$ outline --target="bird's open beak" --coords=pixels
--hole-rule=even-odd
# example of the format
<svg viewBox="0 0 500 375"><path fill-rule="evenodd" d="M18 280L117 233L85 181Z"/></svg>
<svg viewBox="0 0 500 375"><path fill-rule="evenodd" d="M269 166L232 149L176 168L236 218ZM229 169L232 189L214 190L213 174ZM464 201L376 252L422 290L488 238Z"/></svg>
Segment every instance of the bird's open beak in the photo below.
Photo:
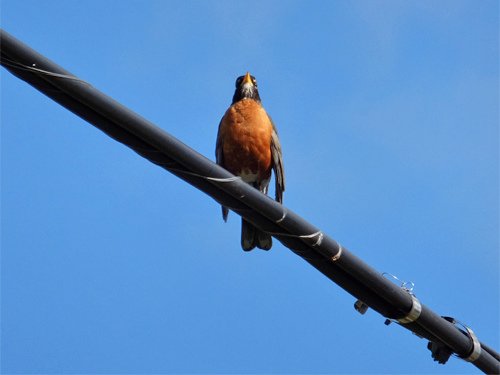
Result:
<svg viewBox="0 0 500 375"><path fill-rule="evenodd" d="M249 84L253 86L253 83L249 72L247 72L243 80L243 84L249 83Z"/></svg>

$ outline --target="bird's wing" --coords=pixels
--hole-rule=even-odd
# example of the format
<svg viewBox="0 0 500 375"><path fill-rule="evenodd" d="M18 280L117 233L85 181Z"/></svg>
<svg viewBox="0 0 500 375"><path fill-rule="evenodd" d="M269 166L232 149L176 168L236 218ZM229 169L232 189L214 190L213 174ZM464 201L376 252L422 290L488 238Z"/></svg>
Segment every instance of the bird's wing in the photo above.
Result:
<svg viewBox="0 0 500 375"><path fill-rule="evenodd" d="M274 171L275 177L275 200L282 203L283 198L283 193L285 190L285 179L284 168L283 164L282 151L276 128L271 118L270 119L273 126L271 143L271 147L272 165Z"/></svg>
<svg viewBox="0 0 500 375"><path fill-rule="evenodd" d="M216 163L219 165L224 166L223 150L222 145L222 138L221 129L222 119L219 124L216 142L215 157L216 155Z"/></svg>
<svg viewBox="0 0 500 375"><path fill-rule="evenodd" d="M222 138L221 129L222 119L219 124L216 142L215 157L216 155L216 163L221 166L224 167L224 159L222 143L223 142ZM222 211L223 221L227 221L228 214L229 212L227 208L223 206L222 207Z"/></svg>

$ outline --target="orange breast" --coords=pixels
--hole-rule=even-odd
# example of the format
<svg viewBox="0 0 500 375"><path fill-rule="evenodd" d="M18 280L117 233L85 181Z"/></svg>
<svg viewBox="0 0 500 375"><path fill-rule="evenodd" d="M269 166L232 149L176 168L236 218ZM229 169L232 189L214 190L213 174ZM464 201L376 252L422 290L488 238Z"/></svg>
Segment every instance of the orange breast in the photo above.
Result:
<svg viewBox="0 0 500 375"><path fill-rule="evenodd" d="M224 167L235 175L246 176L253 180L261 181L270 177L272 164L271 157L271 148L272 124L267 114L259 102L250 99L239 101L230 107L226 112L221 122L220 135L222 140L222 144L224 159ZM254 178L248 175L256 175Z"/></svg>

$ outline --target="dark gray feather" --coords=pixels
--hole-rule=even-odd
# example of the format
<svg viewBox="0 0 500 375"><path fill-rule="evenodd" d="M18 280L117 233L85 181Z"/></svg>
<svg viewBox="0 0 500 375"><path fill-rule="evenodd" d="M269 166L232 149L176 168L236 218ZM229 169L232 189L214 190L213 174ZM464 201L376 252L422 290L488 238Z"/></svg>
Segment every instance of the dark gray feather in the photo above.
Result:
<svg viewBox="0 0 500 375"><path fill-rule="evenodd" d="M273 127L272 137L271 141L272 167L274 171L275 177L275 200L282 203L283 199L283 193L285 190L285 177L283 163L282 151L276 128L271 118L270 117Z"/></svg>
<svg viewBox="0 0 500 375"><path fill-rule="evenodd" d="M216 163L221 166L224 167L224 160L222 144L222 140L219 133L220 133L220 122L219 125L216 142L216 148L215 153L216 159ZM228 214L229 212L227 208L223 206L222 207L222 216L224 221L227 221Z"/></svg>

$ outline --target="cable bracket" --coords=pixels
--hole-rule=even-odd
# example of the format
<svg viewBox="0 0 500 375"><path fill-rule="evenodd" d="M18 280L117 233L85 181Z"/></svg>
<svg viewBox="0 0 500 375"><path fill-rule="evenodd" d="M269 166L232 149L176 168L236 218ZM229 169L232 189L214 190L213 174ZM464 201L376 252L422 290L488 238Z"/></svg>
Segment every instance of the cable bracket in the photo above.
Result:
<svg viewBox="0 0 500 375"><path fill-rule="evenodd" d="M473 347L471 352L469 356L465 358L461 357L464 360L468 362L473 362L477 360L480 357L481 353L481 345L477 337L473 331L468 327L464 325L465 330L466 330L468 335L471 340Z"/></svg>
<svg viewBox="0 0 500 375"><path fill-rule="evenodd" d="M411 323L417 320L420 316L422 309L421 303L420 302L416 297L414 294L410 294L410 295L412 299L412 306L410 312L404 317L396 320L401 324L406 324Z"/></svg>
<svg viewBox="0 0 500 375"><path fill-rule="evenodd" d="M468 356L461 356L457 354L454 354L455 356L464 360L468 362L474 362L480 357L482 350L481 344L477 337L473 331L473 330L463 323L452 317L442 316L442 318L454 325L461 332L465 335L469 337L472 347ZM459 325L462 327L457 327Z"/></svg>

